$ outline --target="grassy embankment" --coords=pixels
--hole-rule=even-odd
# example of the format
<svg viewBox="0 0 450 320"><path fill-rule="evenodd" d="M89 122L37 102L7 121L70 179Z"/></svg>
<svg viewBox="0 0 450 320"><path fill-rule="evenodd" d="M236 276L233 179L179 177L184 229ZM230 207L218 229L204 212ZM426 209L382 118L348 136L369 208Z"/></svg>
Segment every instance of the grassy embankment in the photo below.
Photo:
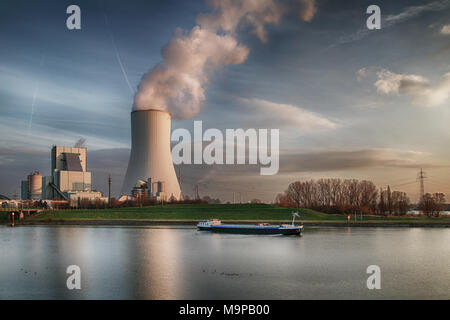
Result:
<svg viewBox="0 0 450 320"><path fill-rule="evenodd" d="M26 219L26 222L52 222L75 221L106 221L110 220L137 221L167 221L172 222L181 221L195 221L215 218L225 221L290 221L292 209L281 208L271 205L251 205L247 204L243 205L237 204L235 205L175 204L173 205L110 209L92 210L64 210L46 211ZM437 224L442 223L450 225L450 218L405 217L393 217L363 216L362 221L360 216L357 216L357 223L416 223ZM299 211L301 218L297 219L305 222L336 223L347 224L347 216L326 214L317 211L306 209L300 209ZM354 219L352 215L352 224Z"/></svg>

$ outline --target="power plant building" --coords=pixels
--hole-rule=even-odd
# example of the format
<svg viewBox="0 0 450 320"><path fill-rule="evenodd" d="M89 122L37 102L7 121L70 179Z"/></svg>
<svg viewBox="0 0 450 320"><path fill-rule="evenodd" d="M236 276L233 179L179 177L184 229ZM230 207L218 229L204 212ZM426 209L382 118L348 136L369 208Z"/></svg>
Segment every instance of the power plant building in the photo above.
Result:
<svg viewBox="0 0 450 320"><path fill-rule="evenodd" d="M37 172L28 176L27 181L22 181L22 200L47 200L60 199L69 201L72 206L77 206L82 199L94 200L99 199L105 200L102 196L101 192L92 190L92 176L91 172L87 171L87 148L83 147L53 146L51 152L51 176L43 177Z"/></svg>
<svg viewBox="0 0 450 320"><path fill-rule="evenodd" d="M90 191L92 183L91 172L87 172L87 148L83 147L79 148L79 147L53 146L51 154L52 154L52 173L53 183L58 187L61 192L80 191Z"/></svg>

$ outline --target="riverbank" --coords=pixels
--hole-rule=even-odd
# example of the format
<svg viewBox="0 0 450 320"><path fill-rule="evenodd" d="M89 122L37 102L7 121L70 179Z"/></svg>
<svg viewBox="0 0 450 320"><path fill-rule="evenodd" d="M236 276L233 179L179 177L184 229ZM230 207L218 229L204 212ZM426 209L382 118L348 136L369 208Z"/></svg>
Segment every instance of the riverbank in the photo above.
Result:
<svg viewBox="0 0 450 320"><path fill-rule="evenodd" d="M290 223L292 209L282 208L271 205L229 204L172 204L174 205L89 210L61 210L45 211L18 222L19 225L87 225L110 226L142 226L175 225L195 226L200 220L219 219L227 223L251 223L268 222L274 224ZM357 216L356 222L354 215L349 223L346 216L329 214L307 209L298 209L300 217L296 221L302 221L305 226L358 227L450 227L450 218L406 217Z"/></svg>
<svg viewBox="0 0 450 320"><path fill-rule="evenodd" d="M24 221L15 225L50 225L95 226L175 226L179 225L195 227L198 221L190 220L115 220L95 220L88 219L84 220L59 220L41 221L37 220L33 221ZM432 222L424 222L420 221L410 222L399 222L391 221L377 222L373 221L357 222L350 222L350 223L330 221L301 221L305 227L317 226L315 227L389 227L426 228L450 228L450 222L444 222L440 221ZM227 220L223 222L231 224L252 224L262 222L261 220ZM271 221L272 224L279 224L286 223L286 221Z"/></svg>

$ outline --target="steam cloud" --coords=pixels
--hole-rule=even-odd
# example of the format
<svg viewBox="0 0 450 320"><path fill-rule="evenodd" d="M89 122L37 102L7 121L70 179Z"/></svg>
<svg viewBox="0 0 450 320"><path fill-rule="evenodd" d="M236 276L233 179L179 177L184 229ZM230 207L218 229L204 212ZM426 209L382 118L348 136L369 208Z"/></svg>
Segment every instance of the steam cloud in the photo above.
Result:
<svg viewBox="0 0 450 320"><path fill-rule="evenodd" d="M421 105L428 107L434 107L446 103L450 96L450 73L445 73L436 85L431 85L427 79L419 75L407 74L397 74L385 69L377 73L378 79L374 84L378 92L384 94L407 94L412 96L412 104Z"/></svg>
<svg viewBox="0 0 450 320"><path fill-rule="evenodd" d="M162 50L163 61L159 63L145 74L142 78L135 96L133 110L160 109L170 111L173 117L179 119L189 119L198 114L202 108L206 99L206 91L210 75L217 69L226 65L243 63L249 55L249 49L244 45L240 44L236 38L236 28L245 26L263 42L267 42L267 35L264 26L268 24L277 24L287 10L286 6L273 0L210 0L209 2L213 10L212 13L197 15L197 25L189 32L177 29L174 36ZM298 0L301 6L300 18L306 21L311 21L316 11L315 0Z"/></svg>

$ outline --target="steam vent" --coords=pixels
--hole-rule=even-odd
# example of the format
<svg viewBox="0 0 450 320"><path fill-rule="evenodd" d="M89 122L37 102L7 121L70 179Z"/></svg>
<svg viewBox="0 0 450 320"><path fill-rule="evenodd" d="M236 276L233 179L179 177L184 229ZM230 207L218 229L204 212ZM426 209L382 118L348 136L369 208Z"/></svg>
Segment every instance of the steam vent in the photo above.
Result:
<svg viewBox="0 0 450 320"><path fill-rule="evenodd" d="M151 109L147 110L139 110L131 112L131 130L132 146L127 170L122 190L122 194L130 194L137 184L144 182L148 182L148 190L149 196L161 198L167 200L174 198L178 200L182 197L180 188L173 164L170 146L171 128L171 116L169 112L161 110Z"/></svg>

